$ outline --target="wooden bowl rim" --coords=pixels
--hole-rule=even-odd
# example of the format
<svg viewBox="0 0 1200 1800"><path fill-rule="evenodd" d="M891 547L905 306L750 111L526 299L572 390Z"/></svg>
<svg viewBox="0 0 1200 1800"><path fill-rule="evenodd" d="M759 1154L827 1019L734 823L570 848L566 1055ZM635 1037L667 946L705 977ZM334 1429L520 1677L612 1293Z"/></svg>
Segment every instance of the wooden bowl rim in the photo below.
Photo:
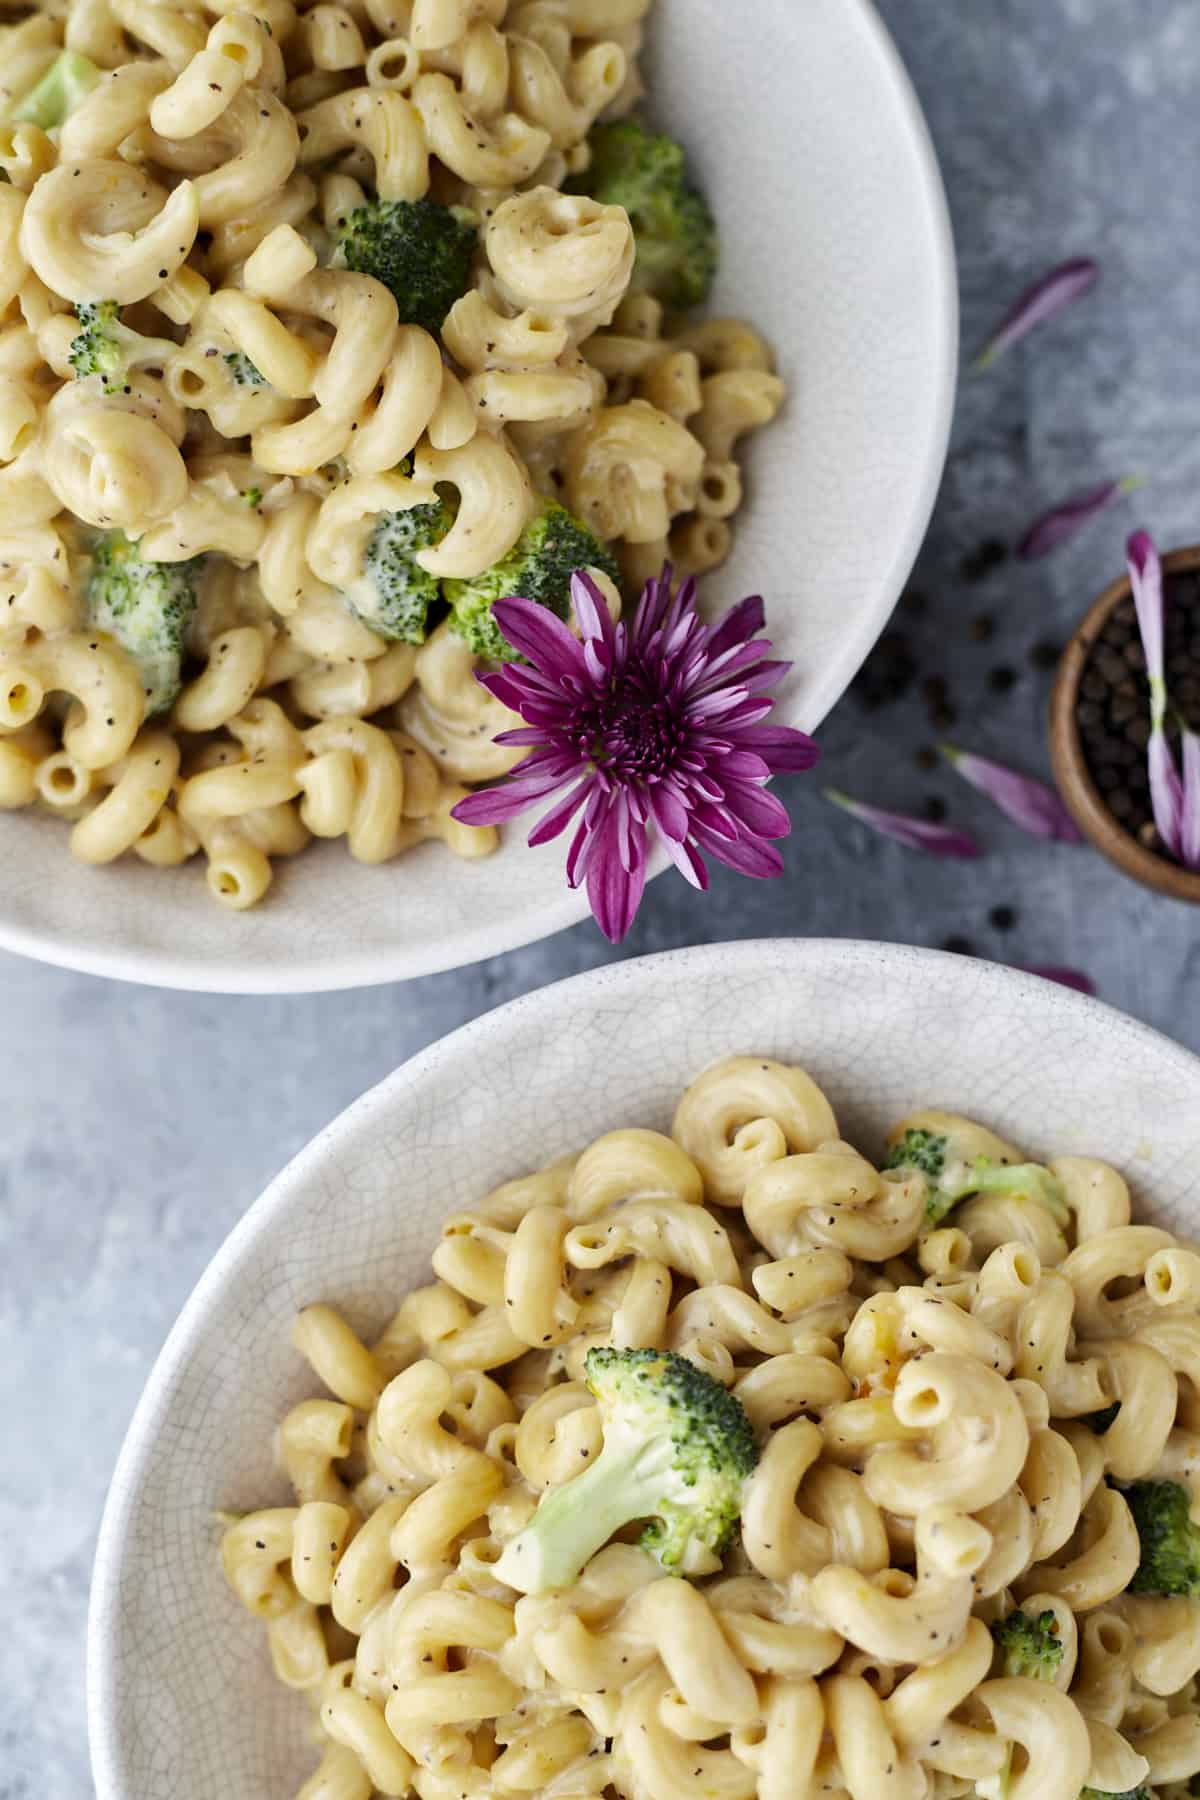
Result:
<svg viewBox="0 0 1200 1800"><path fill-rule="evenodd" d="M1200 871L1188 871L1146 849L1115 819L1093 781L1083 754L1075 713L1079 683L1098 636L1113 609L1132 592L1128 573L1117 578L1097 597L1073 633L1060 658L1050 702L1049 745L1054 776L1063 799L1079 827L1096 849L1122 870L1149 888L1192 904L1200 904ZM1200 570L1200 544L1171 551L1161 558L1166 575Z"/></svg>

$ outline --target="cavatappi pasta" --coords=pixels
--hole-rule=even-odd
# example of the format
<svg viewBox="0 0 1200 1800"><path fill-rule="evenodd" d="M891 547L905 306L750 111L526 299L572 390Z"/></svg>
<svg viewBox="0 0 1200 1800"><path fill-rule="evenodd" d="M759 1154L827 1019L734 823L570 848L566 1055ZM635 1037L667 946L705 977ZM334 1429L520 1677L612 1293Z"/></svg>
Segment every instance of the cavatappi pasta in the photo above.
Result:
<svg viewBox="0 0 1200 1800"><path fill-rule="evenodd" d="M645 0L171 0L53 0L0 32L0 269L0 805L60 814L75 855L98 866L129 853L158 868L201 857L214 898L238 910L264 896L275 864L318 838L343 838L353 858L378 863L434 837L463 859L488 855L497 836L449 817L467 786L503 774L521 753L492 743L512 717L473 682L476 655L437 618L425 643L395 640L362 603L364 548L385 518L448 499L454 524L416 558L430 585L474 578L503 559L546 500L557 500L614 550L628 592L670 558L684 574L720 563L742 495L738 442L777 411L783 393L762 338L736 319L682 324L631 282L636 245L624 210L559 190L589 165L588 133L636 104ZM478 232L469 285L436 334L405 322L383 283L330 261L345 218L375 197L465 207ZM97 534L116 530L136 544L138 559L185 571L197 597L183 636L182 686L150 676L85 597ZM143 342L117 380L76 368L77 309L109 300ZM102 78L56 127L44 128L16 106L65 48L97 65Z"/></svg>
<svg viewBox="0 0 1200 1800"><path fill-rule="evenodd" d="M615 1129L562 1163L505 1185L445 1222L429 1285L410 1294L382 1334L364 1343L329 1305L311 1304L297 1318L293 1340L327 1391L286 1415L277 1442L293 1499L230 1524L220 1552L233 1591L265 1625L276 1675L311 1698L320 1762L299 1799L381 1795L753 1800L1076 1800L1083 1790L1181 1797L1200 1766L1200 1601L1131 1591L1141 1552L1125 1484L1151 1478L1181 1483L1200 1512L1196 1395L1200 1374L1200 1254L1165 1231L1132 1224L1128 1189L1113 1167L1074 1155L1040 1166L969 1119L923 1111L896 1126L882 1172L840 1137L831 1104L804 1070L753 1057L712 1066L682 1095L671 1133ZM583 1375L590 1348L673 1350L738 1398L757 1439L758 1460L742 1491L740 1532L722 1565L695 1579L670 1574L625 1532L599 1550L568 1589L523 1595L497 1578L503 1548L604 1449L602 1418ZM1018 1610L1048 1631L1056 1656L1050 1680L1006 1673L998 1643Z"/></svg>

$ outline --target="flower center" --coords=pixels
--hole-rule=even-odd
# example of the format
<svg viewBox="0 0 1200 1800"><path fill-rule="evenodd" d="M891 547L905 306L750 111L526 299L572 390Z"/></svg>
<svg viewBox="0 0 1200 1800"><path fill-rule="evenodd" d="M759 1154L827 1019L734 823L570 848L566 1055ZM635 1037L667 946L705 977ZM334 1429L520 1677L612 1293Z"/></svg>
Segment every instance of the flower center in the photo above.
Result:
<svg viewBox="0 0 1200 1800"><path fill-rule="evenodd" d="M620 695L610 693L601 699L587 723L583 734L588 755L597 767L610 769L626 778L664 773L673 765L680 743L679 722L671 702L661 696L631 696L627 690Z"/></svg>

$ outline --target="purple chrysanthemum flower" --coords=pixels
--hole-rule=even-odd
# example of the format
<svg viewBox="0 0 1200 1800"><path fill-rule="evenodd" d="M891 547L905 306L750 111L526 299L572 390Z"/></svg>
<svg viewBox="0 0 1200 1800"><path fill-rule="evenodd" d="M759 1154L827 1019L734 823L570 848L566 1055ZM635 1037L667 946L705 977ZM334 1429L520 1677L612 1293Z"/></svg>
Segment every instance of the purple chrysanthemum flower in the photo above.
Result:
<svg viewBox="0 0 1200 1800"><path fill-rule="evenodd" d="M791 830L786 809L764 787L773 774L810 768L820 751L800 730L761 724L774 703L768 692L791 665L767 658L772 645L757 635L765 619L760 597L746 598L709 627L695 613L695 583L689 577L672 600L670 566L646 585L632 622L614 623L592 578L577 572L570 585L580 639L548 609L520 597L496 602L492 612L504 636L526 662L476 674L482 686L527 722L495 740L530 749L501 786L471 795L454 808L453 816L471 825L498 825L550 795L560 795L527 840L535 846L558 836L583 809L566 860L569 886L586 885L590 906L605 936L615 943L628 933L644 889L650 828L655 828L673 863L694 886L706 889L709 877L701 852L742 873L762 879L780 875L783 861L774 843Z"/></svg>

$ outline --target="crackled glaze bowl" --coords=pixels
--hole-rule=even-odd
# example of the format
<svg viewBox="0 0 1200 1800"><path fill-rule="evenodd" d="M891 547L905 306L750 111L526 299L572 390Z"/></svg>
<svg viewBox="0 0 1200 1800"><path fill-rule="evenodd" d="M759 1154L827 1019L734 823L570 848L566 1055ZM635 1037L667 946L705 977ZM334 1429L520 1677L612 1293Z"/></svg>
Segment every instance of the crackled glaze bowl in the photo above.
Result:
<svg viewBox="0 0 1200 1800"><path fill-rule="evenodd" d="M780 692L779 721L813 729L842 693L879 634L918 551L943 465L955 386L957 310L953 252L942 185L919 106L889 39L867 0L756 0L750 27L721 0L655 0L650 61L654 116L688 142L724 233L724 270L710 310L749 317L774 345L791 395L783 414L750 452L749 497L729 564L705 584L713 606L757 590L766 596L769 634L795 671ZM434 843L380 868L352 865L340 845L324 845L281 867L270 896L255 912L232 915L213 904L196 869L149 870L131 857L101 871L71 863L61 823L22 814L0 817L0 947L100 974L184 988L237 992L313 991L379 983L469 963L548 934L584 916L586 898L565 888L561 843L529 852L517 826L493 859L463 867Z"/></svg>
<svg viewBox="0 0 1200 1800"><path fill-rule="evenodd" d="M218 1564L216 1510L285 1503L290 1492L272 1466L271 1435L282 1412L316 1388L288 1338L295 1310L320 1298L337 1304L365 1335L380 1329L406 1290L426 1280L440 1221L509 1177L542 1166L617 1125L668 1128L679 1093L703 1066L730 1053L758 1053L805 1065L830 1097L845 1136L878 1157L886 1125L919 1103L966 1111L1037 1156L1086 1152L1111 1160L1128 1178L1141 1214L1195 1234L1194 1172L1200 1153L1200 1059L1100 1004L1030 975L931 951L840 941L765 941L691 949L603 968L510 1003L428 1049L359 1101L290 1165L234 1231L195 1291L158 1362L130 1431L112 1488L97 1555L89 1639L90 1728L98 1800L211 1800L215 1794L289 1800L316 1760L304 1734L306 1706L273 1680L263 1637L228 1590Z"/></svg>

